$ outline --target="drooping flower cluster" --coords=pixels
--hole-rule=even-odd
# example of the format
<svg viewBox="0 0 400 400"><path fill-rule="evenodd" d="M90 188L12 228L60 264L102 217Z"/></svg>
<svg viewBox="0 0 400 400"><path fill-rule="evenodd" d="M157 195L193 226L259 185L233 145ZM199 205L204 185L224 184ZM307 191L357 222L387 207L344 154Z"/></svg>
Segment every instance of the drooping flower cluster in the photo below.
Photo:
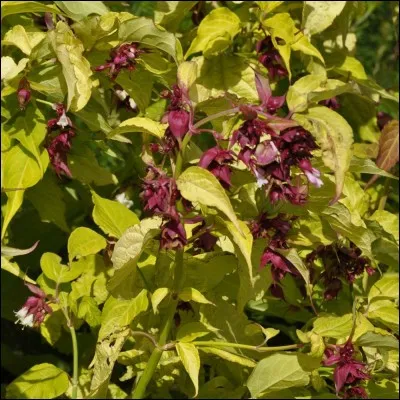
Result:
<svg viewBox="0 0 400 400"><path fill-rule="evenodd" d="M282 131L280 135L268 126L268 122L258 119L254 119L245 122L231 137L231 146L237 142L241 148L238 157L254 174L260 187L273 181L269 194L270 200L274 203L279 200L287 200L294 204L305 204L307 197L307 186L298 181L294 185L291 178L291 167L297 166L303 171L309 182L318 187L322 185L319 171L312 167L310 160L312 156L311 151L318 148L311 134L302 128L288 128Z"/></svg>
<svg viewBox="0 0 400 400"><path fill-rule="evenodd" d="M250 229L252 234L255 239L265 238L270 241L264 251L260 261L260 267L264 267L270 263L272 275L274 282L271 288L271 292L275 297L284 298L281 287L277 283L288 273L289 273L297 277L298 273L295 267L286 259L275 250L280 249L286 249L289 247L286 241L286 237L291 228L291 221L284 216L286 215L280 214L274 218L268 218L267 214L263 212L257 219L250 222Z"/></svg>
<svg viewBox="0 0 400 400"><path fill-rule="evenodd" d="M272 80L276 77L284 77L288 75L288 72L284 65L283 60L279 53L275 48L272 41L270 36L264 39L259 41L256 46L256 51L259 55L258 59L261 64L268 69L269 74ZM279 38L276 39L279 40Z"/></svg>
<svg viewBox="0 0 400 400"><path fill-rule="evenodd" d="M144 49L139 49L139 43L133 42L131 43L126 43L112 49L110 53L110 59L107 60L105 64L95 67L95 71L103 71L109 69L108 76L114 81L122 70L127 69L128 71L132 71L136 69L137 59L141 54L148 51Z"/></svg>
<svg viewBox="0 0 400 400"><path fill-rule="evenodd" d="M234 153L230 150L225 150L219 147L220 146L216 146L212 148L203 153L203 154L199 161L199 166L203 168L207 169L220 181L221 185L227 189L231 186L231 174L232 172L230 166L234 160Z"/></svg>
<svg viewBox="0 0 400 400"><path fill-rule="evenodd" d="M19 83L18 89L17 92L17 97L19 105L21 110L24 110L26 106L30 100L31 96L30 86L28 81L26 78L22 78Z"/></svg>
<svg viewBox="0 0 400 400"><path fill-rule="evenodd" d="M29 283L24 283L28 288L35 296L29 296L25 303L19 311L15 313L17 319L16 323L31 327L38 326L42 323L46 315L52 313L52 309L46 302L46 295L41 289L34 285Z"/></svg>
<svg viewBox="0 0 400 400"><path fill-rule="evenodd" d="M57 114L57 118L52 119L47 122L47 133L46 144L45 146L48 152L51 163L59 178L62 172L69 177L72 176L67 163L67 157L72 145L71 140L75 135L72 122L66 115L65 109L63 104L60 103L52 105Z"/></svg>
<svg viewBox="0 0 400 400"><path fill-rule="evenodd" d="M368 398L368 395L363 387L359 386L362 381L370 379L370 375L367 373L366 364L354 358L355 354L354 347L350 340L342 345L332 345L325 350L325 358L322 362L324 366L329 366L336 365L334 372L334 378L336 393L337 395L344 389L342 396L343 399L358 398Z"/></svg>
<svg viewBox="0 0 400 400"><path fill-rule="evenodd" d="M166 249L179 249L188 243L184 227L180 220L179 214L176 207L176 201L181 200L184 202L177 188L175 180L169 177L162 171L152 166L148 166L148 173L144 180L141 197L145 204L144 210L151 212L154 215L162 216L166 221L161 229L161 248Z"/></svg>
<svg viewBox="0 0 400 400"><path fill-rule="evenodd" d="M325 290L324 296L327 301L337 297L338 293L342 288L342 280L353 283L357 276L361 275L365 271L371 276L375 271L371 266L369 260L365 257L361 257L361 250L351 243L349 247L340 246L335 244L326 246L321 246L307 256L306 261L310 268L314 268L316 259L321 259L324 269L321 275Z"/></svg>
<svg viewBox="0 0 400 400"><path fill-rule="evenodd" d="M184 107L185 103L185 93L179 85L174 85L171 91L166 90L161 94L163 98L166 98L170 100L166 115L163 117L163 121L168 122L170 130L174 136L178 139L182 139L184 135L188 132L189 128L190 114Z"/></svg>

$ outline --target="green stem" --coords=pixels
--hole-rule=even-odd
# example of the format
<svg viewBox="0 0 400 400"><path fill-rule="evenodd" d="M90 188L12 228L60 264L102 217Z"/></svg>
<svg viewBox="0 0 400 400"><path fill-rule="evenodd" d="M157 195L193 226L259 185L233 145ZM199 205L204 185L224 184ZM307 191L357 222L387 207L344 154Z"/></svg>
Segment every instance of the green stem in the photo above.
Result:
<svg viewBox="0 0 400 400"><path fill-rule="evenodd" d="M378 210L384 210L388 196L389 186L390 186L390 182L389 178L386 178L385 181L383 192L382 196L379 201Z"/></svg>
<svg viewBox="0 0 400 400"><path fill-rule="evenodd" d="M237 343L233 343L213 341L193 341L192 344L197 346L220 347L228 347L252 350L260 352L266 352L281 351L295 349L299 348L303 346L302 344L297 344L281 346L273 347L259 347L250 345L246 345Z"/></svg>
<svg viewBox="0 0 400 400"><path fill-rule="evenodd" d="M78 345L75 330L73 326L69 326L70 331L72 340L73 354L73 370L72 387L72 391L71 398L73 399L77 399L78 383Z"/></svg>
<svg viewBox="0 0 400 400"><path fill-rule="evenodd" d="M175 313L178 302L177 296L171 295L172 300L168 308L166 317L163 325L158 343L158 347L155 347L147 363L146 367L135 388L132 393L132 399L142 399L145 395L147 386L151 380L160 360L163 351L160 347L164 346L167 342L173 322L173 318ZM183 279L183 250L179 250L176 252L175 259L174 285L176 292L180 289Z"/></svg>
<svg viewBox="0 0 400 400"><path fill-rule="evenodd" d="M42 100L38 98L36 98L36 101L43 104L47 105L51 107L53 107L53 103L43 100Z"/></svg>

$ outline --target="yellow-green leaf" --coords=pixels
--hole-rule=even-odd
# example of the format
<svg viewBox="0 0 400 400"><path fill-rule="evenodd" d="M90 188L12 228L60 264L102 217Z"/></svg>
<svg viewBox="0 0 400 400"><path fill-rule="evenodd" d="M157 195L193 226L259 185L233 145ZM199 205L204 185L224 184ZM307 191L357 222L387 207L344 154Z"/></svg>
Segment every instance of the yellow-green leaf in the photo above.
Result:
<svg viewBox="0 0 400 400"><path fill-rule="evenodd" d="M196 36L185 55L185 59L192 54L202 51L205 56L222 52L228 48L236 34L240 32L240 20L237 15L224 6L211 11L201 22L198 28Z"/></svg>
<svg viewBox="0 0 400 400"><path fill-rule="evenodd" d="M11 30L7 31L2 42L3 45L12 45L17 47L25 54L29 56L33 48L43 40L46 36L45 32L35 31L26 31L22 25L15 25Z"/></svg>
<svg viewBox="0 0 400 400"><path fill-rule="evenodd" d="M63 73L68 89L67 109L71 109L74 111L78 111L85 107L90 98L91 94L92 83L90 77L92 73L89 61L83 55L84 47L80 40L76 38L73 32L66 23L59 21L55 29L48 32L51 44L62 67Z"/></svg>
<svg viewBox="0 0 400 400"><path fill-rule="evenodd" d="M168 124L165 124L154 121L149 118L143 117L135 117L124 121L116 128L109 132L108 137L112 138L113 136L131 132L141 132L149 134L158 138L163 137Z"/></svg>
<svg viewBox="0 0 400 400"><path fill-rule="evenodd" d="M203 295L197 290L193 288L185 287L187 288L183 288L178 294L178 297L183 301L187 302L192 301L199 303L206 304L213 304L213 303L206 299L204 295Z"/></svg>
<svg viewBox="0 0 400 400"><path fill-rule="evenodd" d="M47 252L42 255L40 262L41 268L46 277L52 280L57 283L62 283L71 281L77 278L81 275L84 270L84 264L80 263L71 263L71 267L61 264L61 257L56 254Z"/></svg>
<svg viewBox="0 0 400 400"><path fill-rule="evenodd" d="M74 230L71 234L68 240L68 248L69 258L71 262L75 257L81 257L93 254L95 254L106 247L107 243L104 237L103 237L94 231L88 228L84 227L79 227Z"/></svg>
<svg viewBox="0 0 400 400"><path fill-rule="evenodd" d="M101 327L99 333L99 340L101 340L112 333L130 324L135 317L147 310L149 303L147 295L147 290L142 290L136 297L130 300L125 300L117 299L111 296L106 302L103 309L101 319Z"/></svg>
<svg viewBox="0 0 400 400"><path fill-rule="evenodd" d="M196 397L198 393L199 380L200 360L199 354L197 349L194 345L190 343L186 343L178 342L176 345L176 349L184 367L193 383L195 388L195 395L192 397Z"/></svg>
<svg viewBox="0 0 400 400"><path fill-rule="evenodd" d="M155 290L153 294L151 296L151 300L153 311L156 314L158 311L158 306L162 301L168 294L170 290L169 288L163 287Z"/></svg>
<svg viewBox="0 0 400 400"><path fill-rule="evenodd" d="M304 4L303 10L302 27L305 29L306 33L312 35L321 32L327 28L332 24L334 20L342 11L346 5L346 1L305 1Z"/></svg>
<svg viewBox="0 0 400 400"><path fill-rule="evenodd" d="M335 173L336 183L336 194L335 199L339 198L343 188L345 174L349 168L352 155L353 133L352 128L342 116L326 107L322 106L315 106L307 110L306 114L294 114L293 118L314 135L322 151L322 158L325 165Z"/></svg>
<svg viewBox="0 0 400 400"><path fill-rule="evenodd" d="M67 391L69 384L69 378L67 373L53 365L48 363L42 363L34 366L25 372L8 385L6 389L7 398L30 399L50 399L58 397L65 393Z"/></svg>
<svg viewBox="0 0 400 400"><path fill-rule="evenodd" d="M241 234L243 234L242 228L239 222L228 197L220 183L214 175L207 170L197 166L193 166L184 171L179 177L177 181L178 188L184 198L192 202L197 202L203 205L216 208L225 214L232 222Z"/></svg>
<svg viewBox="0 0 400 400"><path fill-rule="evenodd" d="M93 218L96 224L107 234L119 239L128 228L139 223L139 219L135 214L122 204L118 202L102 198L93 191L92 192L92 198L94 203Z"/></svg>

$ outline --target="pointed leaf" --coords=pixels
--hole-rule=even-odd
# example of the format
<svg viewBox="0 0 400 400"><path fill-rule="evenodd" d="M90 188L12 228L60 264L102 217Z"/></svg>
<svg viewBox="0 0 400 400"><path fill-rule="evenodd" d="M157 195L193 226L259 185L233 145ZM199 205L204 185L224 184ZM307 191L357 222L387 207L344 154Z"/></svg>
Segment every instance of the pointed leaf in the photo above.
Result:
<svg viewBox="0 0 400 400"><path fill-rule="evenodd" d="M147 295L147 290L142 290L136 297L130 300L123 300L117 299L111 296L106 302L103 309L101 319L101 327L99 333L99 340L103 339L112 333L127 326L142 312L147 310L149 303Z"/></svg>
<svg viewBox="0 0 400 400"><path fill-rule="evenodd" d="M342 11L347 3L344 1L341 2L333 1L305 1L303 10L302 27L305 29L306 33L312 35L321 32L327 28L332 24L334 20Z"/></svg>
<svg viewBox="0 0 400 400"><path fill-rule="evenodd" d="M46 399L56 398L62 395L67 391L69 384L68 374L59 368L49 363L42 363L34 366L25 372L8 385L6 390L7 394L7 398L32 399L39 399L48 398Z"/></svg>
<svg viewBox="0 0 400 400"><path fill-rule="evenodd" d="M176 349L184 367L193 383L195 388L195 395L192 397L196 397L198 393L199 383L200 359L199 354L197 349L194 345L190 343L186 343L178 342L176 345Z"/></svg>
<svg viewBox="0 0 400 400"><path fill-rule="evenodd" d="M293 118L314 135L322 151L322 158L325 165L335 173L336 181L336 192L335 201L339 198L343 188L345 174L349 168L352 155L353 134L352 129L345 119L335 112L324 106L316 106L309 109L307 113L303 114L294 114Z"/></svg>
<svg viewBox="0 0 400 400"><path fill-rule="evenodd" d="M240 20L237 15L225 7L219 7L219 8L212 10L201 22L197 30L197 34L186 53L185 58L194 53L203 52L205 56L209 55L219 53L227 49L240 29Z"/></svg>
<svg viewBox="0 0 400 400"><path fill-rule="evenodd" d="M116 201L109 200L101 197L92 190L92 197L94 204L93 214L93 219L98 226L107 234L119 239L128 228L139 223L139 219L135 214L122 204Z"/></svg>
<svg viewBox="0 0 400 400"><path fill-rule="evenodd" d="M246 384L253 398L261 397L265 394L293 387L302 387L307 385L310 380L309 375L300 365L297 354L281 354L277 353L265 358L258 363L249 378Z"/></svg>
<svg viewBox="0 0 400 400"><path fill-rule="evenodd" d="M109 132L108 137L112 138L113 136L131 132L144 132L159 138L163 137L168 124L159 123L148 118L142 117L135 117L124 121L116 128Z"/></svg>
<svg viewBox="0 0 400 400"><path fill-rule="evenodd" d="M64 77L68 87L68 92L67 109L71 109L74 111L79 111L86 105L90 98L91 94L92 83L90 79L92 72L88 60L83 56L84 48L82 42L75 37L73 32L68 25L61 21L57 23L56 29L48 32L49 37L51 44L62 67Z"/></svg>
<svg viewBox="0 0 400 400"><path fill-rule="evenodd" d="M179 177L177 181L178 188L184 198L192 202L197 202L204 205L216 208L225 214L232 222L239 231L243 234L241 227L229 199L220 183L212 173L200 167L194 166L185 170Z"/></svg>
<svg viewBox="0 0 400 400"><path fill-rule="evenodd" d="M94 231L88 228L84 227L79 227L74 230L71 234L68 240L68 246L69 260L72 261L76 257L83 257L88 255L95 254L106 247L107 243L104 237L100 235Z"/></svg>

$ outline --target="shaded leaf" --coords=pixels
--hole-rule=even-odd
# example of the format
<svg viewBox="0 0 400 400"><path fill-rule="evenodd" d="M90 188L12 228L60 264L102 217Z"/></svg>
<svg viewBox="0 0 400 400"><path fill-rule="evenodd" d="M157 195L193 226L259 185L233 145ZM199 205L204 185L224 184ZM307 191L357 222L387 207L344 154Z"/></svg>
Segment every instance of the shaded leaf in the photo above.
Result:
<svg viewBox="0 0 400 400"><path fill-rule="evenodd" d="M44 363L42 364L37 364L21 375L7 386L7 398L34 399L48 398L49 399L58 397L65 393L68 388L69 380L67 373L53 365L48 363Z"/></svg>

